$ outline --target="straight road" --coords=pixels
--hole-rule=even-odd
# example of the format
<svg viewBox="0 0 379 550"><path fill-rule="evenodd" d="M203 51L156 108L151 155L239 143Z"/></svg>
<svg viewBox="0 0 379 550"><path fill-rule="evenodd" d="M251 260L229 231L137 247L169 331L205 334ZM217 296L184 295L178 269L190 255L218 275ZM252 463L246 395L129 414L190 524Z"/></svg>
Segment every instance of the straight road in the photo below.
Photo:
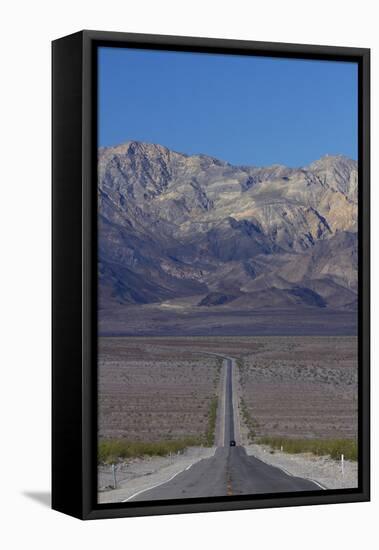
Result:
<svg viewBox="0 0 379 550"><path fill-rule="evenodd" d="M224 434L224 446L230 446L230 441L235 439L234 417L233 396L232 371L233 362L231 358L225 358L226 366L226 372L225 395L225 403L224 414L225 416L224 421L225 425Z"/></svg>
<svg viewBox="0 0 379 550"><path fill-rule="evenodd" d="M129 498L128 501L163 500L169 499L262 494L286 492L309 491L322 490L314 481L293 476L252 456L247 455L246 450L241 446L230 447L230 441L235 439L235 417L233 407L233 371L235 360L226 356L224 365L226 369L225 374L225 403L223 408L224 416L224 440L222 445L217 448L213 457L201 460L175 476L172 480L150 489L145 490Z"/></svg>
<svg viewBox="0 0 379 550"><path fill-rule="evenodd" d="M221 447L217 448L215 455L211 458L201 460L179 474L172 480L159 486L135 496L134 500L146 500L208 497L288 492L321 490L313 481L292 476L247 454L244 448L240 447Z"/></svg>

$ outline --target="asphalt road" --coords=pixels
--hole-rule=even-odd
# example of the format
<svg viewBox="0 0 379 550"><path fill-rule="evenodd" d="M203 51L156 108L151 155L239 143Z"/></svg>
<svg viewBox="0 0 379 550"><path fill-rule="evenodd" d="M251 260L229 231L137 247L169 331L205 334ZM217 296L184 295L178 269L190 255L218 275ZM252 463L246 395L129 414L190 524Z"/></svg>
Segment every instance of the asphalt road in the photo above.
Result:
<svg viewBox="0 0 379 550"><path fill-rule="evenodd" d="M320 490L320 487L311 481L288 475L279 469L248 455L243 447L219 447L216 451L214 457L201 460L193 465L189 469L182 472L170 481L152 489L139 494L133 500L146 500L208 497L272 493Z"/></svg>
<svg viewBox="0 0 379 550"><path fill-rule="evenodd" d="M225 359L226 363L226 372L225 395L225 417L224 442L224 446L230 446L230 441L235 439L234 428L233 396L232 373L232 360L228 358Z"/></svg>
<svg viewBox="0 0 379 550"><path fill-rule="evenodd" d="M217 448L214 457L201 460L177 475L170 481L137 494L129 500L158 500L240 495L321 490L320 486L310 480L292 476L278 468L267 464L256 458L248 455L242 446L230 447L230 441L234 439L235 430L234 425L233 402L233 379L232 375L233 361L226 357L225 411L224 418L225 423L224 438L224 445Z"/></svg>

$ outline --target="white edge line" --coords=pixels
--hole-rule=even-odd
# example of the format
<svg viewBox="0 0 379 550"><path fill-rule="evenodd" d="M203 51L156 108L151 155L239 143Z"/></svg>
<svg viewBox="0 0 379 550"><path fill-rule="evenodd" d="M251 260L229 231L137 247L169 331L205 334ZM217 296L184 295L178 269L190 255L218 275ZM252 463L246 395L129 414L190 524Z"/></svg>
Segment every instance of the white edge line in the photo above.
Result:
<svg viewBox="0 0 379 550"><path fill-rule="evenodd" d="M190 469L194 464L199 462L203 460L207 458L202 458L203 459L197 460L195 461L182 470L181 470L177 472L168 479L159 483L149 487L141 490L133 494L129 497L128 498L121 501L122 502L126 502L141 494L145 492L153 489L161 485L168 483L178 475L183 472ZM210 457L206 457L211 458L215 453L217 448L216 448L214 453Z"/></svg>
<svg viewBox="0 0 379 550"><path fill-rule="evenodd" d="M308 479L317 485L323 490L327 490L327 487L324 486L320 483L315 480L314 480L310 478L306 478Z"/></svg>
<svg viewBox="0 0 379 550"><path fill-rule="evenodd" d="M153 489L170 481L176 477L178 475L186 470L191 466L193 465L193 463L184 469L177 472L168 479L163 481L159 483L139 491L135 493L126 499L121 501L122 502L126 502L132 499L138 495L145 492Z"/></svg>
<svg viewBox="0 0 379 550"><path fill-rule="evenodd" d="M288 475L292 477L295 477L300 479L304 479L312 482L318 486L323 490L327 490L327 487L324 486L320 483L311 478L298 476L298 475L293 474L287 470L283 467L277 465L271 464L259 458L254 455L247 455L250 456L255 456L253 457L259 460L260 460L266 464L279 469L281 470Z"/></svg>
<svg viewBox="0 0 379 550"><path fill-rule="evenodd" d="M292 477L294 477L307 480L312 482L324 490L327 490L327 488L317 481L311 478L305 477L300 476L293 474L284 468L283 467L271 464L271 466L277 467L279 469L283 471L288 475Z"/></svg>

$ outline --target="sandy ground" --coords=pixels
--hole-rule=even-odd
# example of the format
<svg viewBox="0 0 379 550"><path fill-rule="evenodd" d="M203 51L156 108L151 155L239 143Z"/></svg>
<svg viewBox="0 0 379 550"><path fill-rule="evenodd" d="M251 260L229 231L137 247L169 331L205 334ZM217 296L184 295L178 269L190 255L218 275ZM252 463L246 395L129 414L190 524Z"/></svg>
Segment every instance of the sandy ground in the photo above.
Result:
<svg viewBox="0 0 379 550"><path fill-rule="evenodd" d="M358 467L357 462L349 461L344 461L344 472L342 475L341 465L339 461L332 460L330 457L319 457L309 453L303 454L289 454L279 451L272 452L269 447L258 445L250 445L246 447L246 452L267 463L281 468L292 475L313 480L321 484L325 489L354 488L358 486Z"/></svg>
<svg viewBox="0 0 379 550"><path fill-rule="evenodd" d="M221 360L217 357L184 347L174 341L167 342L163 340L119 338L101 338L99 342L99 383L98 387L99 439L123 439L148 442L202 436L207 432L210 405L218 389L219 375Z"/></svg>
<svg viewBox="0 0 379 550"><path fill-rule="evenodd" d="M191 447L181 454L172 456L139 459L118 464L116 469L117 489L112 488L113 478L111 466L101 466L99 470L99 482L98 503L104 503L121 502L143 491L165 483L196 462L214 455L216 448ZM350 488L357 487L358 479L357 462L345 461L344 468L344 474L342 475L340 463L327 457L319 457L309 454L303 454L293 455L278 451L271 453L269 448L261 445L251 445L246 447L247 453L267 463L280 468L292 475L312 480L320 483L322 487L327 489Z"/></svg>
<svg viewBox="0 0 379 550"><path fill-rule="evenodd" d="M98 485L99 489L98 496L98 502L102 503L121 502L138 493L166 482L193 464L204 458L208 458L214 455L216 448L196 447L187 448L182 454L163 457L148 457L118 464L116 468L117 489L112 489L113 477L111 466L100 466L99 470Z"/></svg>
<svg viewBox="0 0 379 550"><path fill-rule="evenodd" d="M358 378L357 339L353 337L317 337L273 338L255 338L251 340L260 348L244 356L239 363L241 393L249 415L254 424L253 431L257 437L279 437L319 439L331 438L336 439L353 439L357 437Z"/></svg>

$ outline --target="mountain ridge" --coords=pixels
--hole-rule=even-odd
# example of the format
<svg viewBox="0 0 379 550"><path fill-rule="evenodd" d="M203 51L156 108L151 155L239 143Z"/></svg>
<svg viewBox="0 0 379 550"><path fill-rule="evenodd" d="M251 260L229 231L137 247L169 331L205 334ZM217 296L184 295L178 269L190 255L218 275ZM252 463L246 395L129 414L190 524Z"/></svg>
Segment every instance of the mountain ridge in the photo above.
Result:
<svg viewBox="0 0 379 550"><path fill-rule="evenodd" d="M140 148L147 150L155 149L189 158L192 157L211 159L221 164L243 169L249 169L253 168L257 169L278 168L284 168L289 170L312 169L317 163L342 160L357 165L357 161L343 154L339 153L332 154L326 153L320 157L304 165L293 166L289 166L281 163L277 163L265 165L253 164L235 164L227 160L203 153L187 153L169 148L168 146L151 142L136 140L128 140L115 145L103 146L98 147L98 153L102 154L106 152L111 152L117 154L127 152L130 147Z"/></svg>
<svg viewBox="0 0 379 550"><path fill-rule="evenodd" d="M162 311L169 301L188 300L190 311L203 315L211 310L228 312L237 307L251 311L264 308L331 310L355 310L357 298L357 205L358 171L356 161L340 155L325 156L306 167L296 168L274 165L270 167L236 166L206 155L187 155L173 151L162 145L131 141L114 147L98 149L99 260L99 311L133 305L154 304Z"/></svg>

